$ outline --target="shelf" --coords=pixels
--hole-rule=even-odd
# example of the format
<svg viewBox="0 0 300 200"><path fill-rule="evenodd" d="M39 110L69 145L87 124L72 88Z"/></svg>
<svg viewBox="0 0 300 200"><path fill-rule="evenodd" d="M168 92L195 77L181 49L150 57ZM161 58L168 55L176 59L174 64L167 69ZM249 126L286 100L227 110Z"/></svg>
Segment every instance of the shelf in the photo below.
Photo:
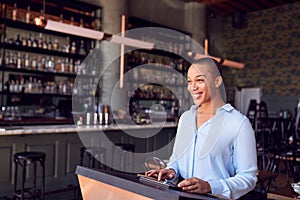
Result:
<svg viewBox="0 0 300 200"><path fill-rule="evenodd" d="M77 54L67 53L59 51L45 49L39 48L29 47L20 45L5 43L0 43L0 48L8 49L10 50L26 52L31 53L41 54L46 55L63 57L77 59L83 60L86 56L87 55L81 55Z"/></svg>
<svg viewBox="0 0 300 200"><path fill-rule="evenodd" d="M183 57L175 53L170 52L165 50L157 49L150 50L144 49L140 49L136 51L141 52L142 52L153 55L156 55L168 57L175 59L184 59Z"/></svg>
<svg viewBox="0 0 300 200"><path fill-rule="evenodd" d="M27 69L21 68L22 69L10 67L3 67L1 68L3 71L10 72L14 72L25 73L32 74L49 75L58 76L69 77L73 77L75 78L77 74L71 73L55 72L46 71L34 70ZM82 76L81 74L80 76Z"/></svg>
<svg viewBox="0 0 300 200"><path fill-rule="evenodd" d="M11 0L3 0L0 4L0 41L1 59L0 67L1 75L0 102L2 109L6 110L10 107L17 107L20 112L25 113L29 111L43 108L47 109L60 108L62 117L55 118L52 112L46 111L42 114L37 113L21 116L21 119L13 117L9 118L10 113L6 113L6 118L0 121L0 125L8 125L59 124L73 124L72 113L72 103L83 104L89 97L89 103L94 104L95 92L92 90L95 84L97 75L93 66L81 64L88 54L83 55L91 50L95 45L96 41L90 38L73 35L45 29L44 26L38 26L33 23L35 17L43 17L43 24L48 20L61 21L66 24L71 24L93 30L101 30L102 12L102 7L81 1L67 0L48 0L44 1L40 0L29 0L25 1ZM25 40L20 42L23 38L28 40L34 38L32 45L25 44ZM46 48L33 47L36 46L36 40L39 40L39 47L41 47L42 41ZM44 42L50 42L54 45L48 49ZM85 51L81 53L82 45Z"/></svg>
<svg viewBox="0 0 300 200"><path fill-rule="evenodd" d="M172 67L172 66L160 64L159 63L147 64L149 63L142 64L142 63L134 65L130 63L127 66L128 69L131 69L135 67L140 66L142 68L150 69L155 70L160 70L170 72L174 72L173 70L177 71L181 73L185 70L179 70Z"/></svg>
<svg viewBox="0 0 300 200"><path fill-rule="evenodd" d="M16 96L31 96L38 97L42 96L41 97L45 96L56 97L72 97L72 94L68 94L52 93L25 93L9 92L3 91L5 92L0 92L1 95ZM78 96L80 95L75 95Z"/></svg>
<svg viewBox="0 0 300 200"><path fill-rule="evenodd" d="M53 118L41 117L31 116L33 117L22 117L22 119L20 120L0 120L0 125L4 125L8 126L13 125L38 125L42 124L47 125L68 124L74 124L73 119L71 118L65 118L57 119Z"/></svg>
<svg viewBox="0 0 300 200"><path fill-rule="evenodd" d="M177 101L177 99L162 98L152 97L154 98L147 98L135 97L130 99L132 99L132 101L151 101L151 102L155 101L159 102L160 101L171 101L169 102Z"/></svg>
<svg viewBox="0 0 300 200"><path fill-rule="evenodd" d="M153 84L153 85L157 85L157 82L147 82L147 80L130 80L131 83L146 85ZM169 83L165 83L161 86L165 86L163 87L167 86L171 88L184 87L186 87L186 84L177 84Z"/></svg>
<svg viewBox="0 0 300 200"><path fill-rule="evenodd" d="M89 4L79 1L74 2L74 0L63 0L65 1L57 0L52 0L50 1L45 1L45 15L48 15L57 16L59 12L59 14L63 14L64 20L70 20L71 15L73 17L75 21L79 22L81 18L82 20L83 18L84 22L90 23L94 21L95 19L99 19L101 20L102 11L102 7L97 6L95 5ZM39 0L32 0L28 1L17 1L17 7L18 9L22 9L26 11L28 6L30 6L30 10L34 12L40 13L40 11L44 8L43 1ZM14 1L4 0L5 3L10 6L13 7Z"/></svg>

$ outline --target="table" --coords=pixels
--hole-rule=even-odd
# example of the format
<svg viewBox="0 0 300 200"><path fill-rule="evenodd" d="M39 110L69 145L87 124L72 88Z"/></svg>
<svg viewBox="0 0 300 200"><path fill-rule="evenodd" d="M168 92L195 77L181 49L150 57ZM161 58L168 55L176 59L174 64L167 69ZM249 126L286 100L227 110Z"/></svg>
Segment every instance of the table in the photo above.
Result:
<svg viewBox="0 0 300 200"><path fill-rule="evenodd" d="M293 190L291 186L287 186L282 188L277 188L277 189L269 193L268 193L267 197L271 199L278 200L300 200L297 197L297 195Z"/></svg>

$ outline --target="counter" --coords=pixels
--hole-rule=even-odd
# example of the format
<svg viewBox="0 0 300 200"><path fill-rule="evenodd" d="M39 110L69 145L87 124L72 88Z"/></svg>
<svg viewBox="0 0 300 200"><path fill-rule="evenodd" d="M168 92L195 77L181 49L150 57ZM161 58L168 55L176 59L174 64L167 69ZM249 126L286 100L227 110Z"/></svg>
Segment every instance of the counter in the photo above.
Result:
<svg viewBox="0 0 300 200"><path fill-rule="evenodd" d="M157 156L163 159L168 159L172 151L173 143L176 133L176 123L153 123L155 124L141 125L115 124L104 126L50 125L1 127L0 136L0 196L6 196L11 197L14 184L14 170L13 155L18 152L25 151L41 151L46 153L46 193L47 193L65 188L69 185L78 185L75 173L76 166L80 164L81 159L80 154L80 149L84 146L104 147L106 150L106 164L111 165L112 161L112 155L115 149L115 143L129 143L135 145L135 153L131 158L135 164L133 170L138 171L144 170L143 166L146 156ZM114 162L121 165L121 158L115 156ZM124 151L117 154L123 155ZM136 154L141 157L135 157Z"/></svg>
<svg viewBox="0 0 300 200"><path fill-rule="evenodd" d="M101 131L122 130L129 130L131 129L136 130L140 129L161 128L173 128L177 126L175 123L166 122L168 123L158 123L142 125L124 124L99 125L82 126L68 125L47 125L25 126L18 126L0 127L0 136L9 135L14 135L35 134L44 134L65 133L77 132L86 131Z"/></svg>

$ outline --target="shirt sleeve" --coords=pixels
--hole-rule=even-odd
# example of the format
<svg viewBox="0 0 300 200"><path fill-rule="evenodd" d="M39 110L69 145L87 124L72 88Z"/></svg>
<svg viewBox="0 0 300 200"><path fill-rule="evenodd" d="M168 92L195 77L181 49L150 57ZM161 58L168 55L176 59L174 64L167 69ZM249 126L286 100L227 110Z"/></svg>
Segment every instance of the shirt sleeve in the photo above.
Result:
<svg viewBox="0 0 300 200"><path fill-rule="evenodd" d="M235 176L229 178L224 180L217 180L209 181L213 194L220 194L229 198L236 199L254 189L257 181L257 167L256 144L254 132L250 123L248 119L246 118L241 125L236 139L234 143L233 162L234 167L236 172Z"/></svg>

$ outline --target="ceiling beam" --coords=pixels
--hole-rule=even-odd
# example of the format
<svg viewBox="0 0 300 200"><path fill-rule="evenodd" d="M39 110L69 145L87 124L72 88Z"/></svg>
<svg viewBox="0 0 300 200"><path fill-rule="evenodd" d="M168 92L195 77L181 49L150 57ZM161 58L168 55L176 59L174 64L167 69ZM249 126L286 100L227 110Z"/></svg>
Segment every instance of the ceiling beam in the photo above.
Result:
<svg viewBox="0 0 300 200"><path fill-rule="evenodd" d="M244 0L246 1L243 1L243 4L247 4L249 8L250 7L251 7L251 11L253 11L257 10L262 9L262 6L258 4L254 1L250 0L248 1Z"/></svg>
<svg viewBox="0 0 300 200"><path fill-rule="evenodd" d="M276 2L275 5L273 0L272 1L266 0L262 1L260 1L258 2L264 5L268 8L276 6Z"/></svg>
<svg viewBox="0 0 300 200"><path fill-rule="evenodd" d="M247 6L248 5L244 5L246 4L239 2L241 1L231 1L227 3L230 4L233 8L234 6L237 10L244 11L248 11Z"/></svg>
<svg viewBox="0 0 300 200"><path fill-rule="evenodd" d="M226 3L221 3L223 4L214 5L217 7L222 10L223 9L232 14L229 15L231 16L233 14L238 12L238 9L236 9Z"/></svg>
<svg viewBox="0 0 300 200"><path fill-rule="evenodd" d="M286 0L273 0L279 5L281 5L286 3Z"/></svg>

